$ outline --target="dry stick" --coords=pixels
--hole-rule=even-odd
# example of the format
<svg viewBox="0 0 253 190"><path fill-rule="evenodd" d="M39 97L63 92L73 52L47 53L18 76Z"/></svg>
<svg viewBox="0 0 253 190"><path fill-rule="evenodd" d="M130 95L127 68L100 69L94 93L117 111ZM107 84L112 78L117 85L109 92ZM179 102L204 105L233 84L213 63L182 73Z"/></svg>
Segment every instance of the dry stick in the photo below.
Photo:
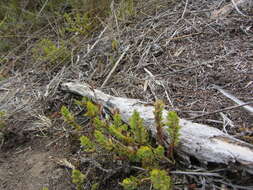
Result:
<svg viewBox="0 0 253 190"><path fill-rule="evenodd" d="M231 0L231 1L237 12L243 16L248 17L248 16L242 13L238 7L237 4L241 3L239 2L240 3L233 1L235 0Z"/></svg>
<svg viewBox="0 0 253 190"><path fill-rule="evenodd" d="M48 0L46 0L39 12L37 16L38 18L46 6L48 2Z"/></svg>
<svg viewBox="0 0 253 190"><path fill-rule="evenodd" d="M222 109L211 112L197 116L190 118L188 119L193 120L194 120L194 119L209 115L221 112L230 110L241 107L251 104L253 104L253 101L249 102L248 102L240 105L232 106Z"/></svg>
<svg viewBox="0 0 253 190"><path fill-rule="evenodd" d="M122 59L126 53L128 51L130 46L127 46L123 53L122 53L120 57L117 61L112 69L103 83L101 87L102 89L104 87L111 76L112 74L115 70L119 63Z"/></svg>
<svg viewBox="0 0 253 190"><path fill-rule="evenodd" d="M83 57L83 58L87 57L87 56L96 45L100 40L102 36L107 29L109 27L106 26L103 31L102 31L98 37L98 39L91 47L90 49L89 47L89 50L87 52Z"/></svg>
<svg viewBox="0 0 253 190"><path fill-rule="evenodd" d="M221 177L221 175L217 173L205 172L195 172L189 171L191 172L183 171L170 171L171 174L177 174L188 175L192 175L205 176L220 177Z"/></svg>
<svg viewBox="0 0 253 190"><path fill-rule="evenodd" d="M190 0L186 0L186 1L183 13L182 14L181 19L183 19L188 5L188 1Z"/></svg>
<svg viewBox="0 0 253 190"><path fill-rule="evenodd" d="M240 100L236 97L220 87L221 86L215 85L211 85L225 96L239 105L245 104L246 103ZM243 106L244 109L252 114L253 114L253 107L251 106Z"/></svg>
<svg viewBox="0 0 253 190"><path fill-rule="evenodd" d="M197 35L203 34L203 32L196 32L198 33L193 33L181 36L173 37L169 38L170 42L172 40L178 40L189 37Z"/></svg>

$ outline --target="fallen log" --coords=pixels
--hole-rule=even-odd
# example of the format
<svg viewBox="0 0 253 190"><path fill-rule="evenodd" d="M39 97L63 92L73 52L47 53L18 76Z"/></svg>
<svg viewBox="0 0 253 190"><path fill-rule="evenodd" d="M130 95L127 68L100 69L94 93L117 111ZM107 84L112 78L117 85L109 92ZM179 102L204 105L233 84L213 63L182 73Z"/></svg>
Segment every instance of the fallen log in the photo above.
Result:
<svg viewBox="0 0 253 190"><path fill-rule="evenodd" d="M194 157L202 163L208 164L213 163L238 166L239 168L247 170L249 173L253 174L253 145L244 142L224 133L218 129L202 124L195 123L185 119L180 119L180 124L181 128L180 133L180 144L176 151L181 155L189 157ZM99 90L93 89L86 83L63 83L61 86L63 90L83 96L87 97L109 109L118 109L124 122L128 122L134 110L138 111L144 120L144 125L151 131L154 136L156 135L156 131L153 113L154 107L146 104L137 99L131 99L111 96ZM163 114L165 119L168 111L164 110ZM167 140L169 144L169 138Z"/></svg>

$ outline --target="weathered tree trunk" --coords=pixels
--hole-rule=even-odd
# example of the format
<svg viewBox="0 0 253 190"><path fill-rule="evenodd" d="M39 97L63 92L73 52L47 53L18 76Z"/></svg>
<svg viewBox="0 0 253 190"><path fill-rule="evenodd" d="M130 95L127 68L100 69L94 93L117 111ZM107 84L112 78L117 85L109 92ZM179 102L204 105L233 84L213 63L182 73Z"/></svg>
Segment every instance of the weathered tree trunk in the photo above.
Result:
<svg viewBox="0 0 253 190"><path fill-rule="evenodd" d="M246 170L253 175L253 147L252 145L234 138L231 136L224 133L218 129L205 125L192 122L184 119L180 119L180 124L181 128L180 133L180 144L176 151L180 154L186 156L191 156L197 158L200 162L208 164L208 163L227 164L235 164L241 168ZM128 122L134 110L138 111L144 120L144 125L151 131L154 136L156 135L156 131L153 113L154 107L149 105L147 105L139 100L110 96L98 90L91 89L86 83L65 83L61 85L63 90L84 96L92 99L94 102L99 103L110 109L118 109L124 122ZM165 119L168 111L165 110L163 114ZM169 144L169 138L167 140Z"/></svg>

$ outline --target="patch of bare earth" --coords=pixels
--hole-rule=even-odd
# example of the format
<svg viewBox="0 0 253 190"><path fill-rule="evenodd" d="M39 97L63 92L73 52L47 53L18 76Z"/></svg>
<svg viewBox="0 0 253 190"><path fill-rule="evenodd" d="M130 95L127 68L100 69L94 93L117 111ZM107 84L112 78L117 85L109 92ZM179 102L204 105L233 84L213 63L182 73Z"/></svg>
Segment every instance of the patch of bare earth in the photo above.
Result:
<svg viewBox="0 0 253 190"><path fill-rule="evenodd" d="M53 139L44 138L40 139L32 140L26 143L17 145L11 149L7 150L1 152L0 157L0 189L9 190L17 189L18 190L24 190L22 189L30 190L41 189L45 187L52 189L58 190L63 189L70 190L75 188L71 183L70 171L65 168L60 166L57 162L58 159L66 158L68 154L68 149L64 148L64 143L58 142L55 144L48 146L53 140Z"/></svg>
<svg viewBox="0 0 253 190"><path fill-rule="evenodd" d="M106 28L103 33L97 31L90 39L81 39L82 51L73 57L72 63L67 66L56 65L52 70L46 70L40 65L36 65L20 70L14 70L16 75L1 83L1 109L7 110L10 114L5 141L0 146L0 189L6 190L39 189L46 186L50 189L63 189L67 190L73 188L70 178L70 173L67 167L60 167L54 159L63 158L72 159L79 156L77 150L73 151L68 136L70 129L59 121L59 110L62 105L72 106L72 97L63 93L58 88L61 82L72 81L84 81L97 88L101 87L116 62L126 47L130 47L112 75L102 88L103 91L112 95L139 99L151 103L158 99L164 100L168 109L176 110L181 117L192 119L197 122L205 123L223 130L229 134L253 144L253 116L240 107L222 112L222 109L236 104L214 88L213 85L218 85L245 102L253 101L253 21L252 16L246 17L235 10L228 16L216 19L210 19L211 12L225 5L228 2L222 1L195 0L197 1L176 2L158 1L157 10L149 9L155 1L146 1L141 5L136 18L131 18L125 22L120 22L113 17L108 19L109 24L103 23ZM192 184L204 188L217 188L226 187L239 189L246 185L252 185L252 181L247 178L242 182L240 176L232 175L232 182L238 185L229 184L221 179L216 180L203 176L188 176L184 178L183 185ZM119 45L117 51L112 48L112 40L117 40ZM252 13L252 7L244 7L243 12L248 14ZM114 184L103 189L120 188L120 187ZM207 114L218 111L214 114ZM203 114L207 116L199 117Z"/></svg>

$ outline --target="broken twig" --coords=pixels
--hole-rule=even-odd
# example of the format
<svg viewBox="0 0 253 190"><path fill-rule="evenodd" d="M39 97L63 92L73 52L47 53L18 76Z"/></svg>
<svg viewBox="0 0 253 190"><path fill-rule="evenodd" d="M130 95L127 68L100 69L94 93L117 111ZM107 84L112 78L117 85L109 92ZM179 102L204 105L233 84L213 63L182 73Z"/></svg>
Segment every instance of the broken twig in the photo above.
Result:
<svg viewBox="0 0 253 190"><path fill-rule="evenodd" d="M105 86L112 74L115 70L117 67L119 63L122 59L128 50L129 50L130 46L127 46L123 53L122 53L120 57L117 61L112 69L103 83L101 87L102 88Z"/></svg>
<svg viewBox="0 0 253 190"><path fill-rule="evenodd" d="M227 91L216 85L213 85L213 87L223 94L225 96L233 101L239 105L242 105L246 103L242 101L237 98L233 95ZM253 113L253 107L248 105L246 105L242 107L247 111L251 113Z"/></svg>

